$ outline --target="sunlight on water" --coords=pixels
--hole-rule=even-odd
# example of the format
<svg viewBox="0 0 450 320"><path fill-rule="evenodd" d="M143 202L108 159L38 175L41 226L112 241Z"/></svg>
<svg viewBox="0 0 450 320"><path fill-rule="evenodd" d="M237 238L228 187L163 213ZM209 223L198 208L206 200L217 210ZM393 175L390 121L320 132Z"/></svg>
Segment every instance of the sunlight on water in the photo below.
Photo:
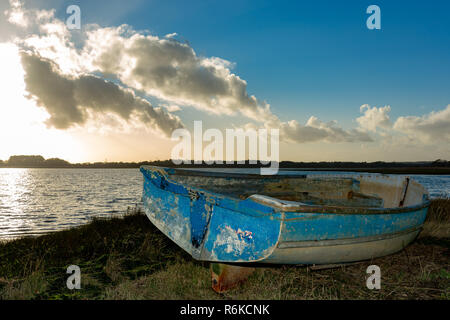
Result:
<svg viewBox="0 0 450 320"><path fill-rule="evenodd" d="M9 239L24 236L37 235L68 228L86 223L94 217L117 215L125 213L127 208L140 204L142 192L142 178L140 172L136 169L0 169L0 239Z"/></svg>
<svg viewBox="0 0 450 320"><path fill-rule="evenodd" d="M10 237L17 233L23 234L32 229L32 223L29 216L25 214L26 210L24 207L28 206L31 194L32 178L28 173L28 169L8 169L7 175L3 172L0 173L0 190L3 190L0 194L0 238Z"/></svg>
<svg viewBox="0 0 450 320"><path fill-rule="evenodd" d="M140 204L142 193L142 176L138 169L0 169L0 239L10 239L23 236L32 236L69 228L86 223L93 217L120 215L126 212L127 208ZM450 197L450 176L414 175L411 177L424 185L430 193L431 197ZM284 171L284 173L295 174L337 174L337 172L299 171ZM241 169L242 172L252 172L252 169Z"/></svg>

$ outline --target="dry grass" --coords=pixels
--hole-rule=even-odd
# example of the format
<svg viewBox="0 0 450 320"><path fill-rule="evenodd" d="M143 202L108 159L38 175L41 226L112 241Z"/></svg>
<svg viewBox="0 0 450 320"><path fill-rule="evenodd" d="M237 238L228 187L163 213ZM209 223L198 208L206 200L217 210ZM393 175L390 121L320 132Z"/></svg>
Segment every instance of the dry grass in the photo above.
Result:
<svg viewBox="0 0 450 320"><path fill-rule="evenodd" d="M0 244L0 299L450 299L450 199L439 199L432 202L424 229L419 238L404 250L394 255L332 269L314 270L308 267L281 266L268 268L260 266L243 285L224 294L216 294L211 288L209 264L197 262L163 235L138 211L124 217L105 220L95 220L90 224L71 230L59 232L36 238L28 238ZM71 291L66 288L66 268L72 264L80 265L82 274L82 289ZM366 267L372 264L380 266L382 274L382 290L369 290L366 286Z"/></svg>
<svg viewBox="0 0 450 320"><path fill-rule="evenodd" d="M135 281L128 280L118 286L107 288L105 298L110 299L238 299L279 299L283 300L292 299L435 299L450 299L449 251L440 245L425 243L416 243L399 253L391 256L357 264L331 269L314 271L307 267L298 267L286 266L266 268L260 268L241 286L224 294L216 294L210 288L210 273L208 268L190 261L182 264L170 265L166 270L162 270L150 275L142 277ZM366 286L366 268L372 264L380 266L382 273L382 290L369 290Z"/></svg>
<svg viewBox="0 0 450 320"><path fill-rule="evenodd" d="M427 220L424 226L424 228L420 235L420 238L427 237L446 238L450 238L450 199L434 199L431 203L430 208L427 215Z"/></svg>

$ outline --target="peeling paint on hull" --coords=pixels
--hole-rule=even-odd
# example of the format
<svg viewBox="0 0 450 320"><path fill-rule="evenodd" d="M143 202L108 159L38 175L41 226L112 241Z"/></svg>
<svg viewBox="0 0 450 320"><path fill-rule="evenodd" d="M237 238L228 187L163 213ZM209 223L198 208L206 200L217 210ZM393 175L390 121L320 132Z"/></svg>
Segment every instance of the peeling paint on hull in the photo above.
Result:
<svg viewBox="0 0 450 320"><path fill-rule="evenodd" d="M206 261L232 263L254 262L292 264L317 264L350 262L369 259L390 254L402 249L417 237L426 216L428 204L426 189L417 184L411 184L411 197L402 179L386 177L386 185L397 193L397 198L393 197L391 192L384 199L370 189L372 180L376 190L380 190L383 183L382 177L371 178L367 181L352 179L319 181L316 177L312 183L304 177L273 176L265 179L249 175L223 174L154 167L141 167L144 178L143 200L145 213L153 224L172 240L196 259ZM308 194L317 193L317 187L322 186L333 186L328 206L281 200L270 196L282 192L292 192L284 187L298 189L296 196L315 199ZM362 188L369 196L364 195L354 202L347 195L359 194ZM395 204L399 198L407 205L400 207L385 208L390 202ZM259 190L263 195L240 197L249 190ZM374 208L353 206L369 203L385 206ZM351 207L340 206L347 198ZM204 188L209 185L213 191Z"/></svg>

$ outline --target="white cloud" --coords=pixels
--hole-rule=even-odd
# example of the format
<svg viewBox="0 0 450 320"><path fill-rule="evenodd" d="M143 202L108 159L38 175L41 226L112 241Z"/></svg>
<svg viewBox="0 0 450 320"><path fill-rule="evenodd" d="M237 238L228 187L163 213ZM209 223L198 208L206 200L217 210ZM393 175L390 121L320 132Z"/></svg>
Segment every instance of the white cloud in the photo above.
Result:
<svg viewBox="0 0 450 320"><path fill-rule="evenodd" d="M37 32L42 25L47 23L50 21L55 20L54 15L56 10L30 10L26 9L22 1L18 0L9 0L10 8L4 12L4 14L8 22L21 28L31 32Z"/></svg>
<svg viewBox="0 0 450 320"><path fill-rule="evenodd" d="M177 36L179 34L175 33L169 33L171 34L167 34L166 33L165 38L173 38Z"/></svg>
<svg viewBox="0 0 450 320"><path fill-rule="evenodd" d="M22 7L22 3L18 0L9 0L10 5L10 9L5 11L4 13L7 19L7 21L18 26L23 27L27 27L29 24L28 18L25 14L25 12Z"/></svg>
<svg viewBox="0 0 450 320"><path fill-rule="evenodd" d="M364 115L357 118L356 120L358 123L361 130L368 131L376 132L377 128L388 129L392 127L392 124L389 117L389 113L391 110L390 106L386 106L378 108L374 107L371 108L369 104L365 104L360 107L360 112L364 114Z"/></svg>
<svg viewBox="0 0 450 320"><path fill-rule="evenodd" d="M337 126L337 121L332 121L327 123L323 122L316 117L311 116L305 125L301 125L295 120L288 121L280 125L281 129L280 136L284 136L284 140L298 143L324 141L333 143L346 142L370 142L374 140L366 133L359 130L351 129L353 130L345 130Z"/></svg>
<svg viewBox="0 0 450 320"><path fill-rule="evenodd" d="M181 107L177 105L171 104L172 105L165 104L160 105L165 108L167 111L172 113L173 112L180 111L181 109Z"/></svg>
<svg viewBox="0 0 450 320"><path fill-rule="evenodd" d="M393 128L398 131L418 139L423 142L433 143L434 142L441 142L450 143L450 104L445 109L438 111L434 111L428 114L419 117L417 116L407 116L399 117L395 122Z"/></svg>
<svg viewBox="0 0 450 320"><path fill-rule="evenodd" d="M267 105L247 93L247 83L231 71L232 63L216 57L206 58L198 56L192 47L187 44L172 39L162 38L151 35L145 35L132 31L129 26L121 26L116 28L101 28L88 32L83 54L90 63L91 72L97 70L106 74L114 74L126 85L144 91L148 94L178 105L189 105L214 114L226 114L230 115L240 113L252 119L267 120L273 116Z"/></svg>

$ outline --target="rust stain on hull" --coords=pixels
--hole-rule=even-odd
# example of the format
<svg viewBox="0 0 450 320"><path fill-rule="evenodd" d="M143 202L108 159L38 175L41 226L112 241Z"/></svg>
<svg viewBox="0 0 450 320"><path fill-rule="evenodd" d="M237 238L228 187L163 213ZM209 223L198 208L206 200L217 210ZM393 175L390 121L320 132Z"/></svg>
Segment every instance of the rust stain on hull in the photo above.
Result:
<svg viewBox="0 0 450 320"><path fill-rule="evenodd" d="M232 289L242 283L246 281L249 276L256 270L252 267L244 267L236 265L217 263L211 263L210 268L211 269L212 285L213 290L218 293L222 293Z"/></svg>

